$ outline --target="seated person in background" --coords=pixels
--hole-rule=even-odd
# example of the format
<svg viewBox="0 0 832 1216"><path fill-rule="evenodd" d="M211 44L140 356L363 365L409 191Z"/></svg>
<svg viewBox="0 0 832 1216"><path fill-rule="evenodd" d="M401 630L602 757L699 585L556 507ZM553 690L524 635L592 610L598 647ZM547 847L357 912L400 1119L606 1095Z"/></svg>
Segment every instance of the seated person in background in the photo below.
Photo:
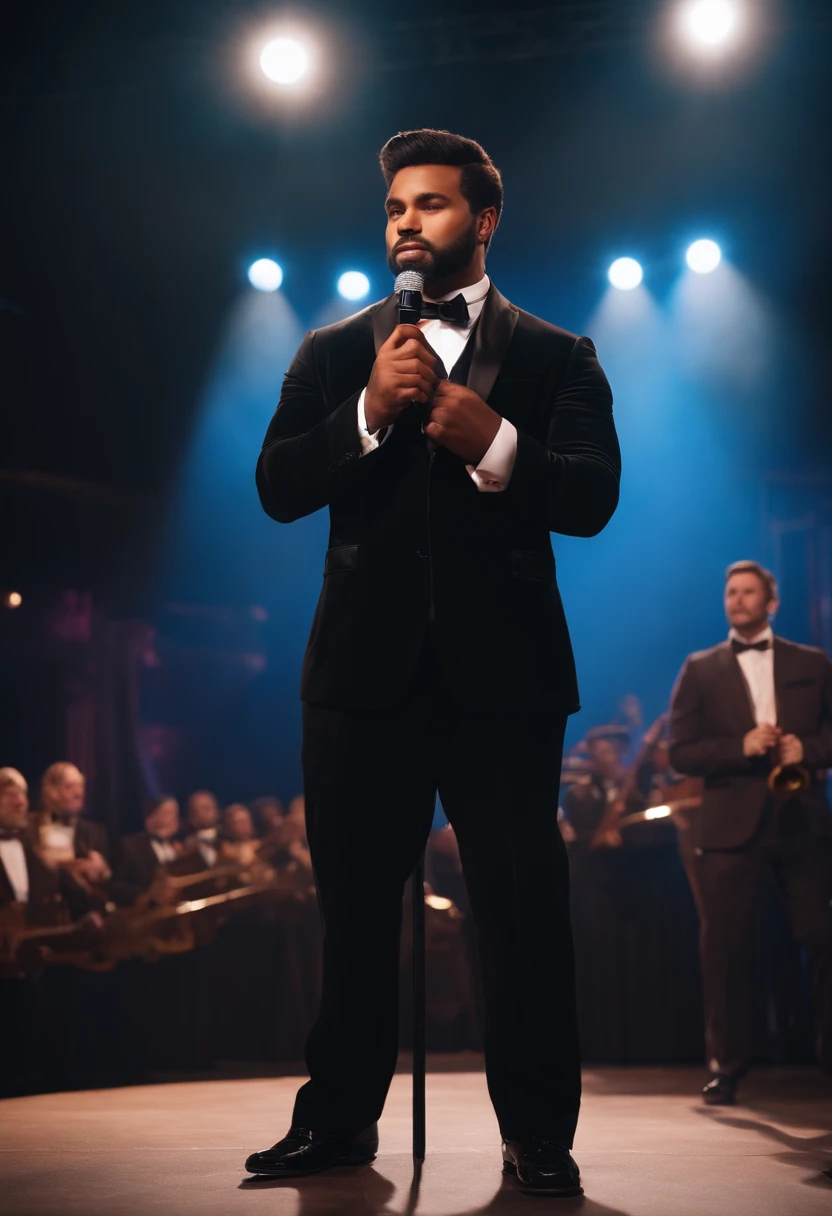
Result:
<svg viewBox="0 0 832 1216"><path fill-rule="evenodd" d="M223 857L238 861L245 865L253 863L257 857L260 842L255 832L253 818L247 806L241 803L232 803L223 811L223 837L221 847Z"/></svg>
<svg viewBox="0 0 832 1216"><path fill-rule="evenodd" d="M260 857L266 857L273 866L284 874L293 875L295 884L299 890L309 890L314 884L313 870L306 832L305 800L302 794L292 799L281 824L277 826L261 846Z"/></svg>
<svg viewBox="0 0 832 1216"><path fill-rule="evenodd" d="M643 809L643 799L637 791L627 790L628 773L622 758L629 742L628 727L614 724L592 728L586 736L587 758L587 779L576 780L570 784L564 799L564 814L576 836L576 844L586 840L593 844L621 844L620 834L607 826L612 818L626 811Z"/></svg>
<svg viewBox="0 0 832 1216"><path fill-rule="evenodd" d="M44 862L52 868L64 866L87 889L105 884L111 876L107 833L102 825L83 816L86 787L85 777L75 765L67 762L57 762L49 767L40 779L39 810L30 817L30 839Z"/></svg>
<svg viewBox="0 0 832 1216"><path fill-rule="evenodd" d="M24 921L31 926L43 926L58 923L68 913L74 920L89 910L82 891L62 870L49 868L34 850L29 833L28 788L25 779L17 770L7 767L0 769L0 914L15 906L21 909Z"/></svg>
<svg viewBox="0 0 832 1216"><path fill-rule="evenodd" d="M282 802L277 796L263 796L257 798L250 804L257 834L263 839L269 838L274 832L278 830L283 821L284 811Z"/></svg>
<svg viewBox="0 0 832 1216"><path fill-rule="evenodd" d="M147 902L161 903L176 902L175 888L163 867L176 860L183 853L183 846L176 838L180 827L179 806L176 799L168 795L162 795L150 800L145 813L143 831L124 838L121 844L120 857L112 887L114 899L121 904L132 904L142 897Z"/></svg>
<svg viewBox="0 0 832 1216"><path fill-rule="evenodd" d="M198 853L205 868L211 868L216 865L220 850L220 811L217 799L212 792L205 790L194 791L189 797L187 804L187 824L189 831L185 841L186 847Z"/></svg>

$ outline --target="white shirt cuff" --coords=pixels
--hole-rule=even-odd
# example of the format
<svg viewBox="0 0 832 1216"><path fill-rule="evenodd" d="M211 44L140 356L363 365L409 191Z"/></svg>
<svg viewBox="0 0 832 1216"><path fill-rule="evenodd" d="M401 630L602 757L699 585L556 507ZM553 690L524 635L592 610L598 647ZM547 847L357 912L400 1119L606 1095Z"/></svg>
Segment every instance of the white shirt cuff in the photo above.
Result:
<svg viewBox="0 0 832 1216"><path fill-rule="evenodd" d="M507 419L503 418L499 429L490 447L476 468L470 464L465 467L480 492L500 492L506 488L513 472L517 447L517 430Z"/></svg>
<svg viewBox="0 0 832 1216"><path fill-rule="evenodd" d="M366 388L361 393L358 401L357 412L358 429L362 450L362 455L369 453L379 447L389 436L393 428L392 425L387 427L386 433L380 442L377 437L380 431L370 433L367 427L364 404L365 400Z"/></svg>

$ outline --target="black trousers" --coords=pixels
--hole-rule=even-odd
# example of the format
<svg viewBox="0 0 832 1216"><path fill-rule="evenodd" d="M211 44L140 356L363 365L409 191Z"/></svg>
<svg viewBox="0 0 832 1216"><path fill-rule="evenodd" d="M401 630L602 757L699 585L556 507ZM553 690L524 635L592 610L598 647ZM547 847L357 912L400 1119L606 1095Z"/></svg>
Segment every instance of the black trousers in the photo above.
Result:
<svg viewBox="0 0 832 1216"><path fill-rule="evenodd" d="M490 1094L503 1136L547 1135L571 1147L580 1103L580 1067L574 992L574 962L569 913L568 862L556 819L565 716L541 714L478 715L457 707L445 691L433 652L426 644L412 689L393 711L354 713L305 703L303 757L308 832L324 929L321 1011L308 1039L306 1061L311 1080L298 1092L293 1119L297 1125L351 1133L379 1119L395 1067L398 1048L398 963L404 885L426 845L438 790L456 834L478 936L484 985L486 1073Z"/></svg>
<svg viewBox="0 0 832 1216"><path fill-rule="evenodd" d="M701 922L700 941L706 1025L706 1052L712 1072L739 1077L749 1068L751 1045L752 938L756 892L764 867L772 868L784 897L794 937L805 951L811 972L819 1060L824 1071L832 1072L832 918L829 911L832 898L832 837L818 837L811 832L799 804L788 803L779 807L769 800L759 831L748 845L736 851L704 851L697 867L701 897Z"/></svg>

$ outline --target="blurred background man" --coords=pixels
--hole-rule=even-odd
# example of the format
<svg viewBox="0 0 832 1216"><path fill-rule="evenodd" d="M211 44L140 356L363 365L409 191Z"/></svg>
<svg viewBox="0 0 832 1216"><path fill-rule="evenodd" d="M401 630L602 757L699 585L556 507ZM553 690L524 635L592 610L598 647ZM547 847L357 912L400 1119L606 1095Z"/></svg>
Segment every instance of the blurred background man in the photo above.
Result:
<svg viewBox="0 0 832 1216"><path fill-rule="evenodd" d="M706 1050L711 1077L703 1092L706 1104L730 1105L750 1060L752 935L754 902L764 868L772 871L784 893L794 934L806 952L812 975L819 1058L824 1071L832 1073L832 818L822 773L832 765L832 663L823 650L791 643L774 635L770 622L780 606L774 575L754 561L733 563L726 572L724 603L730 629L727 641L687 658L673 694L670 718L670 760L678 772L704 778L703 801L698 821L699 885L702 921L700 942L706 1019Z"/></svg>

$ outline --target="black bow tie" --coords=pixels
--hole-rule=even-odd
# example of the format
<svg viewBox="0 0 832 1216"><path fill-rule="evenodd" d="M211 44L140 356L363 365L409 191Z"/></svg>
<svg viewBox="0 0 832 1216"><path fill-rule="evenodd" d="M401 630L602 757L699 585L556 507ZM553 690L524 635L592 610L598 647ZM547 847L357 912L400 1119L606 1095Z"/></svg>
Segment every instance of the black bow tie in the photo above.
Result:
<svg viewBox="0 0 832 1216"><path fill-rule="evenodd" d="M765 640L755 643L744 643L736 639L732 639L732 647L735 654L741 654L747 651L752 650L763 652L771 648L771 641Z"/></svg>
<svg viewBox="0 0 832 1216"><path fill-rule="evenodd" d="M466 327L469 322L469 312L467 303L463 294L459 293L454 299L439 302L423 301L421 308L421 320L438 319L459 327Z"/></svg>
<svg viewBox="0 0 832 1216"><path fill-rule="evenodd" d="M0 840L20 839L23 833L24 829L20 828L12 828L0 827Z"/></svg>
<svg viewBox="0 0 832 1216"><path fill-rule="evenodd" d="M175 840L171 837L162 837L149 832L148 834L151 840L162 845L175 845Z"/></svg>

